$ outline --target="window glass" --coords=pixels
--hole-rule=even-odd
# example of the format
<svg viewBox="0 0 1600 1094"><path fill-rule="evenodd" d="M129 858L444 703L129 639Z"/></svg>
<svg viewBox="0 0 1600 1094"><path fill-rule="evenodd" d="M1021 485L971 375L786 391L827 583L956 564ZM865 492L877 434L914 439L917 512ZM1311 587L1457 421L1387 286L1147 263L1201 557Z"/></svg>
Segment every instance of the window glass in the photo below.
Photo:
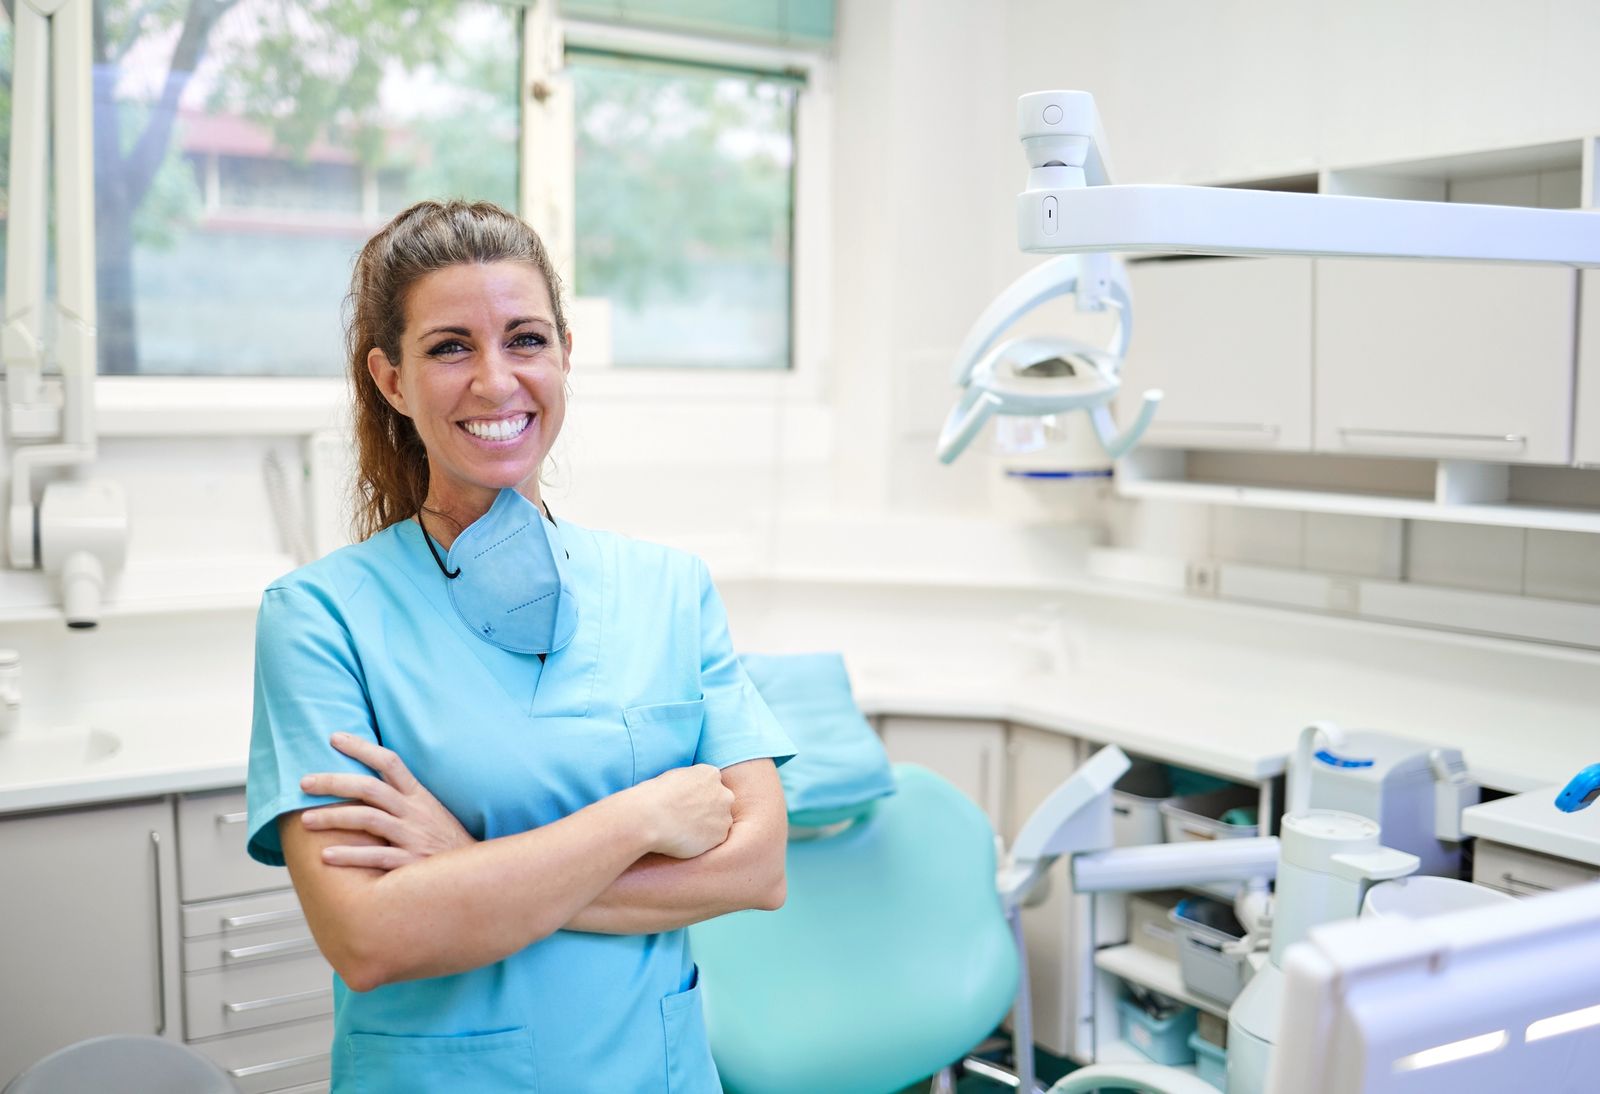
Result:
<svg viewBox="0 0 1600 1094"><path fill-rule="evenodd" d="M95 0L95 160L101 373L271 375L335 374L341 370L341 307L355 250L393 213L419 198L458 196L516 206L520 15L510 6L458 0Z"/></svg>
<svg viewBox="0 0 1600 1094"><path fill-rule="evenodd" d="M796 82L787 78L573 52L567 60L576 95L576 294L607 298L611 304L613 360L619 366L662 367L785 368L790 366Z"/></svg>

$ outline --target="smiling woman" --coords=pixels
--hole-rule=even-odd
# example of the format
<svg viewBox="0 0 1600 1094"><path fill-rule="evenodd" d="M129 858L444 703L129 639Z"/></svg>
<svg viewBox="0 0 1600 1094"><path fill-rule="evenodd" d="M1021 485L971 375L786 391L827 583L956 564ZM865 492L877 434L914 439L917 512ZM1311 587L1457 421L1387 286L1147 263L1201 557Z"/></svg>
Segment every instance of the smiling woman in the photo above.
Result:
<svg viewBox="0 0 1600 1094"><path fill-rule="evenodd" d="M353 276L347 351L356 404L361 541L285 576L267 590L258 619L255 703L249 781L250 852L261 861L287 865L319 946L336 970L333 1090L417 1091L718 1090L684 926L734 910L777 907L784 899L785 812L775 766L793 750L734 655L723 606L698 558L556 520L540 502L538 472L565 419L570 340L556 278L537 235L495 205L424 202L401 213L363 248Z"/></svg>

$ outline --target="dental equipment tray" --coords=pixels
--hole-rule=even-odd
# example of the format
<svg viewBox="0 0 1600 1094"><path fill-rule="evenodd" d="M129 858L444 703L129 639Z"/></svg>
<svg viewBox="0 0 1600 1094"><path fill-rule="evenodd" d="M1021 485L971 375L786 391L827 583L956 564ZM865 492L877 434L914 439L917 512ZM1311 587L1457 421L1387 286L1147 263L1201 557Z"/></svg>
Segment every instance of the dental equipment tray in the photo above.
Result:
<svg viewBox="0 0 1600 1094"><path fill-rule="evenodd" d="M1252 838L1259 834L1259 823L1239 823L1237 819L1241 814L1254 819L1259 803L1258 791L1248 787L1232 787L1205 793L1173 798L1160 803L1167 842Z"/></svg>

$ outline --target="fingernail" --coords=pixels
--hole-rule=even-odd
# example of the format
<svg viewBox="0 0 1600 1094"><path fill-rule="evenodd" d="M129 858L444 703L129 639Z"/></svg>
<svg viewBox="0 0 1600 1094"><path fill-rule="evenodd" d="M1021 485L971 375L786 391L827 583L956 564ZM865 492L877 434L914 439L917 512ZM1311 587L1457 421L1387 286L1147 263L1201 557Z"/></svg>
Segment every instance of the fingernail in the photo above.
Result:
<svg viewBox="0 0 1600 1094"><path fill-rule="evenodd" d="M333 734L331 740L336 743L342 743L347 741L350 739L350 735L345 732L341 731Z"/></svg>
<svg viewBox="0 0 1600 1094"><path fill-rule="evenodd" d="M300 781L300 787L304 790L310 791L314 784L314 778L308 775L303 777Z"/></svg>

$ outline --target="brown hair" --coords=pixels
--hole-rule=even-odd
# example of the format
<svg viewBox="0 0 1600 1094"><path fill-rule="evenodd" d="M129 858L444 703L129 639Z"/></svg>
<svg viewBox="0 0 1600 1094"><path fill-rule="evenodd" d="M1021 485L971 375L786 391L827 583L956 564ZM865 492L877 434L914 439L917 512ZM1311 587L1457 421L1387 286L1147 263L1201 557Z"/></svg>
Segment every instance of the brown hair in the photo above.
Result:
<svg viewBox="0 0 1600 1094"><path fill-rule="evenodd" d="M545 279L553 307L558 338L564 343L567 335L560 280L538 235L523 221L492 203L428 200L405 209L366 243L356 258L346 309L346 345L354 406L354 431L357 453L353 530L358 541L419 512L427 493L429 473L425 450L411 420L392 407L371 378L366 361L372 348L380 349L398 368L408 291L422 276L456 265L519 261L537 269Z"/></svg>

